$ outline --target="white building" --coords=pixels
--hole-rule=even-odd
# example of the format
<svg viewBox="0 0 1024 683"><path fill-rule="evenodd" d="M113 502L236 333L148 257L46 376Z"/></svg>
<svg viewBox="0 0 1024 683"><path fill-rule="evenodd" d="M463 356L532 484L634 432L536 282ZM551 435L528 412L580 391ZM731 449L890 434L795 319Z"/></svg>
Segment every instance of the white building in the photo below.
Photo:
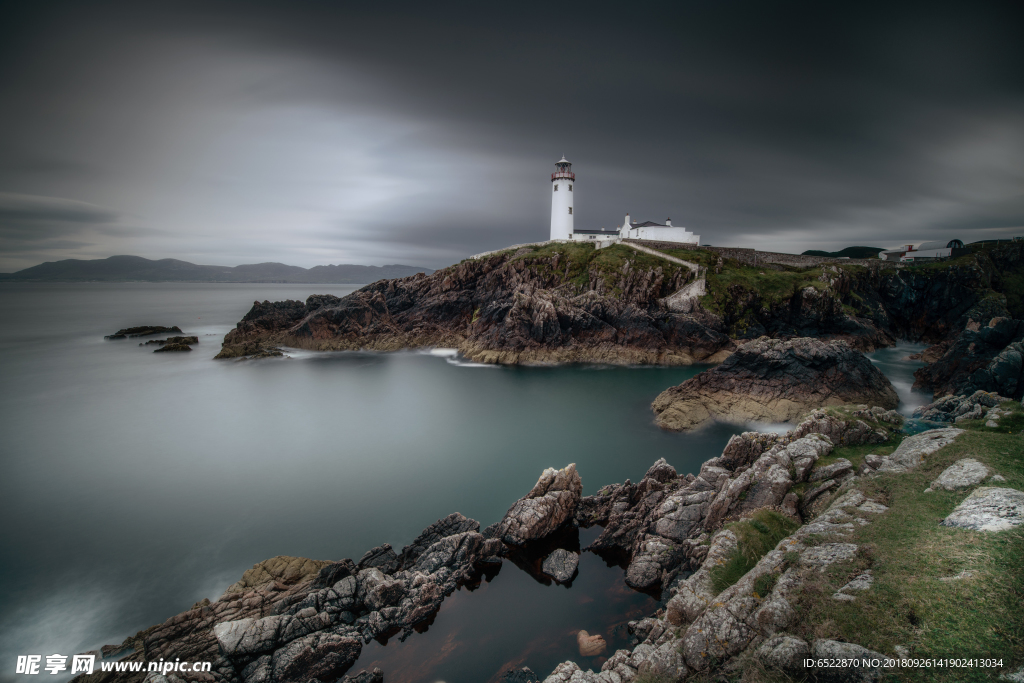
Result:
<svg viewBox="0 0 1024 683"><path fill-rule="evenodd" d="M550 239L555 240L573 239L573 204L575 176L571 169L571 164L563 156L560 161L556 162L556 171L551 174L552 193L550 235Z"/></svg>
<svg viewBox="0 0 1024 683"><path fill-rule="evenodd" d="M959 250L965 250L964 244L961 240L955 239L947 242L925 242L917 244L908 244L892 249L879 252L878 257L883 260L906 262L922 261L948 258L954 255L960 255Z"/></svg>
<svg viewBox="0 0 1024 683"><path fill-rule="evenodd" d="M571 164L563 156L556 164L556 170L551 175L552 189L550 235L550 240L594 241L604 243L611 241L617 242L623 239L645 240L700 245L700 237L680 226L673 226L670 218L663 224L647 221L640 223L630 219L628 212L625 218L624 224L613 229L574 229L574 218L573 214L575 175L571 169Z"/></svg>
<svg viewBox="0 0 1024 683"><path fill-rule="evenodd" d="M700 245L700 237L680 226L673 226L669 217L664 224L649 221L639 222L631 219L627 212L623 225L619 229L620 236L624 239L631 239L681 243Z"/></svg>

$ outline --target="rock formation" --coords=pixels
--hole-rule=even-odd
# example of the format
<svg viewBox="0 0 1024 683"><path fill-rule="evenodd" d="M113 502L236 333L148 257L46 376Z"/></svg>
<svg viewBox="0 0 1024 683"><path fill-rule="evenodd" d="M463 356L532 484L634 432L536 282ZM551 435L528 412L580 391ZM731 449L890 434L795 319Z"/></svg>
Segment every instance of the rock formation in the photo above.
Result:
<svg viewBox="0 0 1024 683"><path fill-rule="evenodd" d="M159 326L137 326L139 327L124 328L111 335L105 335L105 339L112 340L148 336L157 334L178 333L182 333L182 330L176 326L169 327Z"/></svg>
<svg viewBox="0 0 1024 683"><path fill-rule="evenodd" d="M686 284L694 275L685 267L620 246L594 252L592 245L553 245L540 250L524 248L464 262L432 274L377 282L343 298L319 294L300 301L258 302L226 337L219 358L240 357L277 344L318 350L343 349L392 350L421 347L452 347L474 361L505 364L591 361L624 364L685 364L706 360L732 344L707 315L671 313L660 301Z"/></svg>
<svg viewBox="0 0 1024 683"><path fill-rule="evenodd" d="M887 378L867 358L843 341L825 342L808 338L800 338L784 341L764 337L743 345L723 363L663 392L652 404L657 424L665 429L682 430L693 428L712 418L740 421L789 421L813 408L850 403L866 403L892 409L898 405L898 398Z"/></svg>
<svg viewBox="0 0 1024 683"><path fill-rule="evenodd" d="M548 468L544 471L530 493L515 503L497 525L488 529L490 534L513 546L522 546L532 541L538 541L554 533L568 521L572 519L582 494L582 481L573 463L563 469Z"/></svg>
<svg viewBox="0 0 1024 683"><path fill-rule="evenodd" d="M436 614L444 598L487 565L500 561L505 551L501 541L481 535L478 523L456 513L431 525L398 555L387 545L369 551L358 564L348 560L329 562L278 556L252 567L215 602L204 600L184 612L127 640L123 646L107 646L103 650L109 657L131 650L128 661L183 660L214 662L212 673L183 675L188 680L254 683L258 681L337 680L345 673L360 654L364 640L402 633L404 637ZM79 676L78 681L141 681L146 673L98 672L91 677ZM380 671L361 673L343 680L358 683L381 682Z"/></svg>
<svg viewBox="0 0 1024 683"><path fill-rule="evenodd" d="M963 528L979 531L995 532L1010 529L1024 523L1024 492L1014 489L1006 488L980 487L974 491L963 501L941 522L942 526Z"/></svg>

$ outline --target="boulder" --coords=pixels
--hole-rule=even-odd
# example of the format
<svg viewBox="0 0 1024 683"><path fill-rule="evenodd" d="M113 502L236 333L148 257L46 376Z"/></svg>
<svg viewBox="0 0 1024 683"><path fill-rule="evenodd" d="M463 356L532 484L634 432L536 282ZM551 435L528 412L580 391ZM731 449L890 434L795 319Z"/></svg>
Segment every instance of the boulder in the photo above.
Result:
<svg viewBox="0 0 1024 683"><path fill-rule="evenodd" d="M787 672L797 672L804 669L804 660L810 656L810 646L806 641L786 634L780 634L770 638L760 645L756 651L756 656L767 666Z"/></svg>
<svg viewBox="0 0 1024 683"><path fill-rule="evenodd" d="M597 656L603 653L607 645L603 637L597 634L591 635L585 630L580 630L577 634L577 639L580 655L587 657Z"/></svg>
<svg viewBox="0 0 1024 683"><path fill-rule="evenodd" d="M531 491L512 506L494 530L494 535L510 545L521 546L531 541L543 539L558 530L573 517L582 495L582 483L574 463L563 469L548 468L544 471Z"/></svg>
<svg viewBox="0 0 1024 683"><path fill-rule="evenodd" d="M575 575L579 561L579 554L560 548L554 551L543 560L542 567L542 571L556 580L563 583L567 582Z"/></svg>
<svg viewBox="0 0 1024 683"><path fill-rule="evenodd" d="M1009 529L1024 523L1024 492L1008 488L982 487L977 489L963 501L941 522L942 526L963 528L972 530L993 532Z"/></svg>
<svg viewBox="0 0 1024 683"><path fill-rule="evenodd" d="M828 479L837 479L850 472L852 472L853 468L852 463L848 460L840 457L837 461L826 466L818 467L811 471L808 481L813 482L822 481Z"/></svg>
<svg viewBox="0 0 1024 683"><path fill-rule="evenodd" d="M898 405L898 397L887 378L862 354L843 341L823 341L812 338L797 338L786 341L763 337L742 346L721 364L663 392L652 404L658 426L673 430L687 430L713 418L780 422L792 420L814 408L850 403L864 403L890 409Z"/></svg>
<svg viewBox="0 0 1024 683"><path fill-rule="evenodd" d="M902 442L893 454L884 457L882 463L877 469L881 472L905 472L913 469L923 462L925 457L952 443L964 430L953 428L942 428L925 431L907 438Z"/></svg>
<svg viewBox="0 0 1024 683"><path fill-rule="evenodd" d="M942 472L936 480L932 482L929 490L942 489L949 491L976 485L985 480L991 473L988 467L973 458L965 458L959 460Z"/></svg>

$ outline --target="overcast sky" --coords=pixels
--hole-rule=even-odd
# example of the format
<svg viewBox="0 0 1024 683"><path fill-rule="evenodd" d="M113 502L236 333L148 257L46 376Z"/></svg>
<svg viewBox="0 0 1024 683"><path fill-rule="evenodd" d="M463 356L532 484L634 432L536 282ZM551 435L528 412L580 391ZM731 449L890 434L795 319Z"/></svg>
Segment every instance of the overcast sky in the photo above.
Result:
<svg viewBox="0 0 1024 683"><path fill-rule="evenodd" d="M625 215L687 226L707 243L795 252L959 237L966 241L1024 234L1024 15L1022 3L881 3L675 2L667 6L554 2L448 4L383 2L47 2L5 5L0 33L0 272L51 260L128 254L224 265L272 261L304 266L332 263L446 265L480 251L548 237L552 164L564 153L574 163L576 227L615 227Z"/></svg>

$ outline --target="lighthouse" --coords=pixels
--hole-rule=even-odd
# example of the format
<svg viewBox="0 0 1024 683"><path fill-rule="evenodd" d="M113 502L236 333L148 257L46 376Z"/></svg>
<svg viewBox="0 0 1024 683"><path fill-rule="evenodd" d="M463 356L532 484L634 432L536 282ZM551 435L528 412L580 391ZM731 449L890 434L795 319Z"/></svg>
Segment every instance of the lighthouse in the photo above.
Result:
<svg viewBox="0 0 1024 683"><path fill-rule="evenodd" d="M571 164L563 156L560 161L556 162L556 170L551 175L552 187L550 239L554 240L559 239L563 240L572 238L573 230L573 203L575 176L571 169Z"/></svg>

